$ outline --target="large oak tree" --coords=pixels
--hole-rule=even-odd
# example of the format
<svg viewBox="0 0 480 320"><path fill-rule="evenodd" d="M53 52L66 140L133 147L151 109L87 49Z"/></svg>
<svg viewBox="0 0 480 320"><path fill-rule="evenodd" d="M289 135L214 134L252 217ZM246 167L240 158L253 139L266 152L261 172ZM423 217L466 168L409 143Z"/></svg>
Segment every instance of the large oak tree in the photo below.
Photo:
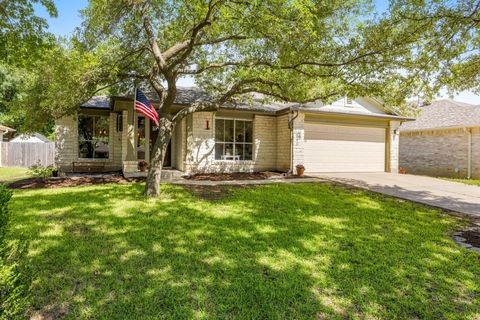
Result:
<svg viewBox="0 0 480 320"><path fill-rule="evenodd" d="M101 89L108 88L113 92L132 88L133 82L138 82L148 91L155 91L159 98L160 132L152 151L152 158L145 189L145 195L155 196L159 194L162 163L168 142L177 123L190 113L203 110L214 110L224 104L257 92L280 101L308 102L318 100L327 101L341 95L357 96L366 95L381 97L387 108L398 110L406 98L422 93L431 95L444 85L453 83L451 74L466 56L473 62L476 56L470 49L478 46L478 1L466 0L450 1L392 1L386 13L375 13L373 1L264 0L92 0L83 12L84 21L68 48L59 46L56 54L47 56L38 69L50 78L36 77L44 91L42 96L36 95L35 85L31 86L33 99L46 107L47 114L58 116L76 111L80 102ZM197 85L209 93L210 98L194 101L191 106L174 113L172 108L177 94L177 83L184 77L192 77ZM67 66L73 76L67 76L61 69ZM63 73L61 80L54 77Z"/></svg>
<svg viewBox="0 0 480 320"><path fill-rule="evenodd" d="M397 85L402 78L396 72L411 53L405 44L412 41L412 30L396 31L394 25L383 24L369 14L372 5L367 1L309 1L259 0L247 1L205 0L173 1L93 0L83 13L85 18L79 39L88 50L111 51L111 61L104 62L118 66L117 78L145 80L159 97L160 132L154 145L145 190L146 195L155 196L159 194L162 164L168 142L177 123L190 113L207 110L214 110L223 104L249 93L256 92L284 101L308 102L343 95L376 94L389 85ZM209 92L211 99L198 101L176 113L172 111L177 92L177 81L184 76L193 76L198 85Z"/></svg>

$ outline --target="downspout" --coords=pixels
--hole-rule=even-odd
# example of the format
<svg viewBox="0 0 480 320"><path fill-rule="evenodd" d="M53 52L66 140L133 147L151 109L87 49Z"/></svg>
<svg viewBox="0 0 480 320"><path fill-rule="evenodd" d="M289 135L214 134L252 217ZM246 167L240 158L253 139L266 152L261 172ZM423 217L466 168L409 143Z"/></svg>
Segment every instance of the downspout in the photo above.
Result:
<svg viewBox="0 0 480 320"><path fill-rule="evenodd" d="M294 110L291 106L290 108L290 112L291 111L288 115L288 127L290 130L290 168L289 173L293 173L293 162L294 142L294 122L296 118L297 118L299 114L298 110Z"/></svg>
<svg viewBox="0 0 480 320"><path fill-rule="evenodd" d="M465 128L465 129L467 133L467 179L471 179L472 171L472 133L471 128Z"/></svg>

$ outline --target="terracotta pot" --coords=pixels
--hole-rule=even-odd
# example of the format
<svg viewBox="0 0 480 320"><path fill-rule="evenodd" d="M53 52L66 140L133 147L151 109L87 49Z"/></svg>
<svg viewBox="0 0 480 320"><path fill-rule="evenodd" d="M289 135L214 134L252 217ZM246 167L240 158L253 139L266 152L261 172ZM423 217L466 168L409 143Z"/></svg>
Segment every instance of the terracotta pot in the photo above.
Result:
<svg viewBox="0 0 480 320"><path fill-rule="evenodd" d="M305 169L302 165L302 167L296 167L296 171L298 176L303 176L304 174Z"/></svg>

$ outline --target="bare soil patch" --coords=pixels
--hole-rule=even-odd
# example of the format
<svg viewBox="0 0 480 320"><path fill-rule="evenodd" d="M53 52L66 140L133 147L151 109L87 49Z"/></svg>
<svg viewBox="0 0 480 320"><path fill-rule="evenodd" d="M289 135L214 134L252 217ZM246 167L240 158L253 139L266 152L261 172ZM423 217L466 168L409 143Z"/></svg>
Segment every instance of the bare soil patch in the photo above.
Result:
<svg viewBox="0 0 480 320"><path fill-rule="evenodd" d="M58 188L80 186L86 186L99 184L116 183L128 183L146 180L143 178L125 178L119 174L108 174L110 175L75 176L43 178L30 178L15 182L9 185L10 188L17 189L28 189L51 188Z"/></svg>
<svg viewBox="0 0 480 320"><path fill-rule="evenodd" d="M224 199L230 195L233 189L246 188L252 188L256 185L218 185L214 186L200 185L181 185L195 195L197 197L205 200L212 201Z"/></svg>
<svg viewBox="0 0 480 320"><path fill-rule="evenodd" d="M468 248L472 250L480 253L480 219L471 219L471 222L468 227L463 228L453 233L453 237L457 244L463 247Z"/></svg>

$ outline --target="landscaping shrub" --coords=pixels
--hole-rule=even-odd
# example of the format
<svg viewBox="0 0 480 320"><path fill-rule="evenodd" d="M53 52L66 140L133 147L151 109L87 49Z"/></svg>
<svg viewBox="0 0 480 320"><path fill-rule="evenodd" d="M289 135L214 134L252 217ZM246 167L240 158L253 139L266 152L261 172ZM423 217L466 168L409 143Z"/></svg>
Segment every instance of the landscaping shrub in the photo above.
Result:
<svg viewBox="0 0 480 320"><path fill-rule="evenodd" d="M29 168L29 175L36 178L47 178L52 176L54 170L53 166L48 166L46 167L42 166L40 162L38 162L38 163Z"/></svg>
<svg viewBox="0 0 480 320"><path fill-rule="evenodd" d="M4 184L0 184L0 253L3 246L3 244L7 226L8 222L8 203L11 198L12 194L12 191L5 186Z"/></svg>
<svg viewBox="0 0 480 320"><path fill-rule="evenodd" d="M12 195L12 191L3 184L0 184L0 319L12 319L17 317L24 308L25 300L25 284L25 279L20 271L20 267L14 262L24 251L17 245L6 246L5 238L9 221L8 208L8 203Z"/></svg>

